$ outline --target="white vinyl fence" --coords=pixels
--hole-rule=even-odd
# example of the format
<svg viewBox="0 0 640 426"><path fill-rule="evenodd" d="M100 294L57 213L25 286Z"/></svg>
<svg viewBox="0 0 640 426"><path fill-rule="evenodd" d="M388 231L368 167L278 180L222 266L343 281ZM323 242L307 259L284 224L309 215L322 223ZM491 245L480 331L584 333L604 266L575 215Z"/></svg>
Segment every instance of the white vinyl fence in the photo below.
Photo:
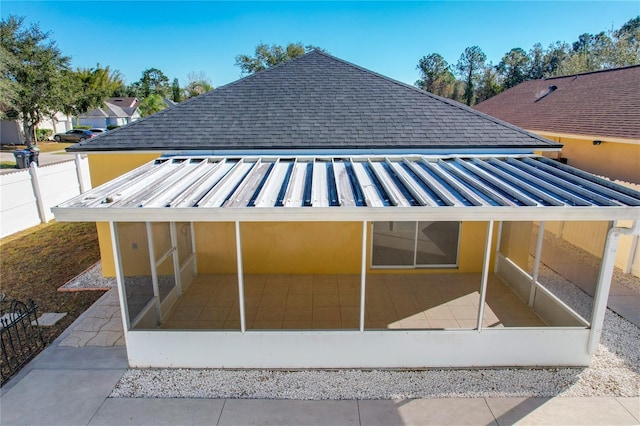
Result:
<svg viewBox="0 0 640 426"><path fill-rule="evenodd" d="M91 188L88 162L87 158L76 155L76 159L55 164L39 167L34 166L11 173L0 175L0 237L4 237L39 224L48 222L54 218L51 208Z"/></svg>
<svg viewBox="0 0 640 426"><path fill-rule="evenodd" d="M584 222L547 222L544 228L559 238L561 238L573 245L580 248L601 259L610 223L601 221L598 222L586 221ZM640 278L640 240L639 236L626 235L620 235L615 264L615 266L621 269L624 273L630 273ZM614 182L640 192L640 185L621 181L614 181ZM629 227L633 226L633 221L617 221L613 226L624 227Z"/></svg>

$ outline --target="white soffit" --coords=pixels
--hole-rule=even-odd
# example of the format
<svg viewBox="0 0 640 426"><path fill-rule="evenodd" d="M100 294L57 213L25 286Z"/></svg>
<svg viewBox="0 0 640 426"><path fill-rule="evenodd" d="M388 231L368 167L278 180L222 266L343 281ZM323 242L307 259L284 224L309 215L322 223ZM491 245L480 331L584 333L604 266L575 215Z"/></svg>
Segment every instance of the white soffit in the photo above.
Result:
<svg viewBox="0 0 640 426"><path fill-rule="evenodd" d="M535 155L496 155L416 156L225 157L213 156L189 156L161 157L52 209L58 221L337 221L390 220L634 220L640 219L640 193L561 163Z"/></svg>

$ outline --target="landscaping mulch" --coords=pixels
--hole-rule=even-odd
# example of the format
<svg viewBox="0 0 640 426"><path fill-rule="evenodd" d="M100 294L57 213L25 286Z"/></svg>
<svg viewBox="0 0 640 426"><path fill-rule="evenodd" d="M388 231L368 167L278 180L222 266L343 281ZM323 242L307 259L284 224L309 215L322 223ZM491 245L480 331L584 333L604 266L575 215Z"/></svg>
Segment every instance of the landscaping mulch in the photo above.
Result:
<svg viewBox="0 0 640 426"><path fill-rule="evenodd" d="M60 334L102 295L105 291L59 292L57 289L96 263L100 257L96 227L94 223L58 223L54 221L4 238L0 240L0 293L6 294L6 300L16 299L25 302L32 298L37 305L39 315L48 311L68 314L52 327L42 327L46 346Z"/></svg>

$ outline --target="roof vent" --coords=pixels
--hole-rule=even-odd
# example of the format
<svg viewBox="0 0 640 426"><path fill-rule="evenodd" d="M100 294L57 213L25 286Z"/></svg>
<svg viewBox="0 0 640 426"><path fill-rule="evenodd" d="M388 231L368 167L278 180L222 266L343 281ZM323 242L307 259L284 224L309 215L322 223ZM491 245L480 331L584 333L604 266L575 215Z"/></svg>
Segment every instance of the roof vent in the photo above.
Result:
<svg viewBox="0 0 640 426"><path fill-rule="evenodd" d="M557 90L557 86L555 85L550 85L547 91L537 98L534 102L537 102L544 98L556 90Z"/></svg>

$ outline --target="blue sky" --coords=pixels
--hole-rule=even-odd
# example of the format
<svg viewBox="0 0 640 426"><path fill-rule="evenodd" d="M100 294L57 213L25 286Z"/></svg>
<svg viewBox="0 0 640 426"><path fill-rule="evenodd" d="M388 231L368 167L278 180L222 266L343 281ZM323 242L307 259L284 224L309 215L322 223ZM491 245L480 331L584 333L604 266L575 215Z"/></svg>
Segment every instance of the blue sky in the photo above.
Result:
<svg viewBox="0 0 640 426"><path fill-rule="evenodd" d="M204 71L217 87L240 78L240 69L234 65L237 54L252 54L257 43L280 44L299 42L321 46L333 55L412 85L418 77L416 66L421 57L434 52L442 54L449 63L455 64L465 47L479 45L495 65L510 48L521 47L528 51L536 41L546 46L555 41L574 42L580 34L617 28L640 13L640 1L521 1L325 2L248 2L98 1L21 1L3 0L0 9L3 19L11 14L25 16L28 22L37 22L56 41L64 54L71 57L73 67L92 67L98 63L121 71L128 83L138 80L143 70L152 67L160 68L170 79L177 78L184 85L190 72Z"/></svg>

